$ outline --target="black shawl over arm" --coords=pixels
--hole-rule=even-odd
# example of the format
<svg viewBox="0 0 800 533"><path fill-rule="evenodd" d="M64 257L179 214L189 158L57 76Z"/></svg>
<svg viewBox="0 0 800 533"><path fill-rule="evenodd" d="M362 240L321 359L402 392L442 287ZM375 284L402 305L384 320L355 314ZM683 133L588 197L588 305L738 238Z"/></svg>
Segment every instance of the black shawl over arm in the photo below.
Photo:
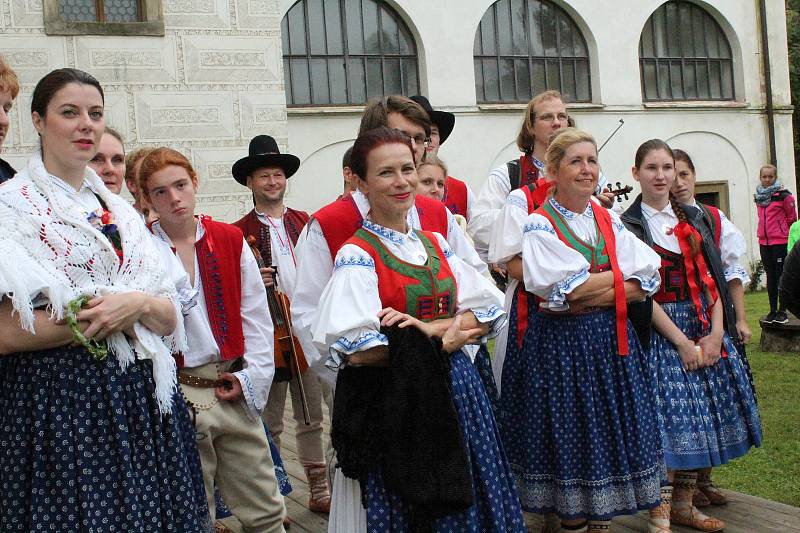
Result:
<svg viewBox="0 0 800 533"><path fill-rule="evenodd" d="M471 474L458 419L449 389L450 356L441 350L441 341L429 338L417 329L392 327L383 331L389 339L389 364L387 368L346 366L339 371L334 402L331 436L343 474L360 482L364 504L367 475L380 469L387 487L400 496L410 506L412 526L415 531L424 531L436 517L465 510L473 503Z"/></svg>

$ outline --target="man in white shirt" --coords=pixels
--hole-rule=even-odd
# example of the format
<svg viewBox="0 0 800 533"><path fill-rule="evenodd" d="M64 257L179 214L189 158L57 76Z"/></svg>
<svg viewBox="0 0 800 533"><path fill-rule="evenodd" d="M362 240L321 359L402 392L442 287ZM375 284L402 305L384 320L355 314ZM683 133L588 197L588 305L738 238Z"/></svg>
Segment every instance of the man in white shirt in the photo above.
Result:
<svg viewBox="0 0 800 533"><path fill-rule="evenodd" d="M213 489L215 482L224 501L241 524L244 532L283 532L284 509L264 428L260 416L265 405L274 372L272 322L266 312L266 293L254 255L246 244L239 229L204 216L195 216L195 196L198 184L197 176L188 160L182 154L167 148L155 149L143 162L139 170L141 190L160 217L152 226L153 233L174 249L190 279L196 303L183 311L189 349L179 362L179 379L186 399L196 413L196 431L209 507L213 517L215 506Z"/></svg>
<svg viewBox="0 0 800 533"><path fill-rule="evenodd" d="M259 252L265 266L260 269L267 292L275 290L275 275L277 269L277 289L292 300L296 275L296 262L294 249L299 235L309 218L307 213L286 207L284 203L287 181L298 169L300 162L295 155L280 153L275 139L267 135L259 135L251 140L248 156L237 161L232 168L233 179L252 190L254 209L233 225L241 229L248 243ZM287 389L291 392L298 460L303 465L309 485L309 509L314 512L328 513L330 509L330 494L327 481L325 459L323 452L323 430L322 391L319 377L313 372L304 372L306 366L304 353L296 347L294 353L289 342L285 342L276 354L276 370L263 418L276 444L280 450ZM283 316L272 316L274 324L287 323ZM276 310L264 308L263 312L268 314ZM296 354L298 363L296 368L292 361ZM298 336L305 332L295 331Z"/></svg>

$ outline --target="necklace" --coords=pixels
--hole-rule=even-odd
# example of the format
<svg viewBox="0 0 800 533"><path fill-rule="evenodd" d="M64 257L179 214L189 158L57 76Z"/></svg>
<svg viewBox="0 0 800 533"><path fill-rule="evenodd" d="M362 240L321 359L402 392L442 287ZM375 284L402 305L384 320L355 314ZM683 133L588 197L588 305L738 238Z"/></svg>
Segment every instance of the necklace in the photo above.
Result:
<svg viewBox="0 0 800 533"><path fill-rule="evenodd" d="M284 249L288 249L292 258L294 264L296 265L296 259L291 243L289 236L284 223L284 232L286 237L286 241L285 243L280 233L280 229L272 217L268 214L263 214L256 212L260 215L265 217L270 225L275 231L276 236L278 237L279 245Z"/></svg>

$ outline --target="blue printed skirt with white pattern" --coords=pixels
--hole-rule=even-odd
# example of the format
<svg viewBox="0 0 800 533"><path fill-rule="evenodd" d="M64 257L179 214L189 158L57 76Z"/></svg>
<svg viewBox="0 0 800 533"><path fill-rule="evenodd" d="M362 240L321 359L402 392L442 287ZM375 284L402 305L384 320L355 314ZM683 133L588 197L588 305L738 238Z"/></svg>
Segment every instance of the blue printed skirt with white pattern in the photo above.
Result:
<svg viewBox="0 0 800 533"><path fill-rule="evenodd" d="M669 469L681 470L718 466L743 455L753 446L759 446L762 439L759 413L745 364L727 333L723 337L723 346L728 355L711 367L690 371L685 370L680 355L673 344L654 331L651 346L650 366L657 390L657 408L666 464ZM660 304L666 313L688 338L697 340L706 334L691 301Z"/></svg>
<svg viewBox="0 0 800 533"><path fill-rule="evenodd" d="M198 507L191 469L184 454L187 447L175 416L160 414L155 397L151 362L139 360L123 371L113 355L98 363L82 348L65 348L13 354L0 358L0 474L0 530L7 533L27 531L156 533L160 532L191 533L205 531L209 524L208 513Z"/></svg>
<svg viewBox="0 0 800 533"><path fill-rule="evenodd" d="M481 344L477 351L474 363L484 387L486 394L496 419L499 412L499 394L492 370L492 366L491 357L486 344Z"/></svg>
<svg viewBox="0 0 800 533"><path fill-rule="evenodd" d="M438 533L491 533L522 532L526 531L512 476L502 446L488 399L475 367L463 352L458 352L451 357L451 392L458 417L471 470L475 503L464 512L444 516L435 521L432 529ZM366 502L367 532L372 533L401 533L409 530L408 511L401 499L386 489L379 474L374 474L368 481Z"/></svg>
<svg viewBox="0 0 800 533"><path fill-rule="evenodd" d="M504 366L502 389L505 433L511 466L515 473L523 509L538 513L556 513L563 519L607 520L617 515L631 514L658 505L660 484L665 477L652 390L643 352L632 326L628 322L629 356L618 356L614 309L606 309L574 315L535 314L526 331L521 353L507 360L509 380Z"/></svg>

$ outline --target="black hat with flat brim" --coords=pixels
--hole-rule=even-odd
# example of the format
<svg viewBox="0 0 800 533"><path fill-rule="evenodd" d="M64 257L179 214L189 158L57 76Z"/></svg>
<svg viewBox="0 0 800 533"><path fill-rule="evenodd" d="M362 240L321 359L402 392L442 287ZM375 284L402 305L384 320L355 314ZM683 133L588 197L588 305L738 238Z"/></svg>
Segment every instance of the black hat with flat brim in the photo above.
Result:
<svg viewBox="0 0 800 533"><path fill-rule="evenodd" d="M434 110L426 97L419 95L414 95L409 98L420 105L428 114L431 120L437 127L439 131L440 141L440 145L444 143L454 129L455 121L455 115L452 113Z"/></svg>
<svg viewBox="0 0 800 533"><path fill-rule="evenodd" d="M249 155L237 161L232 168L232 173L235 180L246 187L248 177L255 169L267 167L275 167L283 169L287 179L296 173L300 165L299 158L291 154L281 154L274 138L268 135L258 135L251 140L249 146Z"/></svg>

